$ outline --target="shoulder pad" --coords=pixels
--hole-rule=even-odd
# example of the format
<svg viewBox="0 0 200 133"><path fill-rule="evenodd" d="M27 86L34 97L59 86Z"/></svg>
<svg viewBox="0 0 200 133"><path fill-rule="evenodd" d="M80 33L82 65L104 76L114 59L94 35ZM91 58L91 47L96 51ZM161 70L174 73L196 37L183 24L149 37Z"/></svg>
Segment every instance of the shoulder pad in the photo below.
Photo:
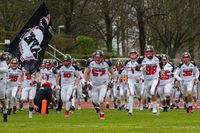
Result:
<svg viewBox="0 0 200 133"><path fill-rule="evenodd" d="M126 67L126 65L130 60L131 59L127 60L126 60L124 64Z"/></svg>
<svg viewBox="0 0 200 133"><path fill-rule="evenodd" d="M78 66L76 65L71 65L76 69L74 70L78 70L79 71L80 70Z"/></svg>
<svg viewBox="0 0 200 133"><path fill-rule="evenodd" d="M107 59L103 60L109 65L110 68L112 65L112 64L111 60Z"/></svg>
<svg viewBox="0 0 200 133"><path fill-rule="evenodd" d="M195 66L196 66L196 63L193 61L190 62Z"/></svg>
<svg viewBox="0 0 200 133"><path fill-rule="evenodd" d="M64 65L59 65L58 64L57 69L59 69Z"/></svg>
<svg viewBox="0 0 200 133"><path fill-rule="evenodd" d="M177 67L180 68L182 68L180 67L184 64L181 62L177 64Z"/></svg>
<svg viewBox="0 0 200 133"><path fill-rule="evenodd" d="M139 65L140 64L141 64L144 58L144 56L140 56L137 61Z"/></svg>
<svg viewBox="0 0 200 133"><path fill-rule="evenodd" d="M88 67L89 65L93 60L87 60L85 64L85 67Z"/></svg>

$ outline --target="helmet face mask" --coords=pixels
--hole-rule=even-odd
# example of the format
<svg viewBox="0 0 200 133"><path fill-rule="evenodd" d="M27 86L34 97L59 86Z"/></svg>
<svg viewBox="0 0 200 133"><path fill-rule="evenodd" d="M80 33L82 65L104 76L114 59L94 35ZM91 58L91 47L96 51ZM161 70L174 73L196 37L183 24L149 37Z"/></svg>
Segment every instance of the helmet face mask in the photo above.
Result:
<svg viewBox="0 0 200 133"><path fill-rule="evenodd" d="M13 69L17 69L19 65L18 60L19 59L13 58L10 63L11 68Z"/></svg>
<svg viewBox="0 0 200 133"><path fill-rule="evenodd" d="M135 49L131 49L129 52L129 55L130 59L134 60L138 58L138 53Z"/></svg>
<svg viewBox="0 0 200 133"><path fill-rule="evenodd" d="M65 55L63 59L63 64L64 66L68 66L72 63L71 62L72 59L70 55Z"/></svg>
<svg viewBox="0 0 200 133"><path fill-rule="evenodd" d="M161 61L163 65L164 63L164 65L168 63L169 59L168 61L168 56L164 54L163 56L162 54L162 58Z"/></svg>
<svg viewBox="0 0 200 133"><path fill-rule="evenodd" d="M48 70L52 68L52 65L50 61L47 61L45 65L45 66Z"/></svg>
<svg viewBox="0 0 200 133"><path fill-rule="evenodd" d="M152 59L154 54L154 50L153 46L147 45L149 46L146 46L144 53L145 57L149 58L147 59Z"/></svg>
<svg viewBox="0 0 200 133"><path fill-rule="evenodd" d="M104 55L103 51L99 50L98 50L93 54L93 58L96 63L99 64L103 61L104 57Z"/></svg>
<svg viewBox="0 0 200 133"><path fill-rule="evenodd" d="M182 56L181 61L186 64L189 64L191 61L191 56L188 52L184 52Z"/></svg>

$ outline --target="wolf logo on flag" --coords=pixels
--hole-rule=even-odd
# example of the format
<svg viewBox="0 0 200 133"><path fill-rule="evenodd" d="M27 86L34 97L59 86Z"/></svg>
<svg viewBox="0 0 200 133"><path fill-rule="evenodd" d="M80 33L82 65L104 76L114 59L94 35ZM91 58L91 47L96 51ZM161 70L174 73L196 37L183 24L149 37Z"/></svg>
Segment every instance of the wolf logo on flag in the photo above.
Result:
<svg viewBox="0 0 200 133"><path fill-rule="evenodd" d="M33 60L37 60L38 58L38 53L42 50L40 46L40 45L43 40L44 36L43 34L45 29L47 28L50 21L50 15L47 16L42 18L40 21L39 25L32 28L28 29L25 32L20 38L21 42L19 44L21 55L20 59L22 62L26 60L27 61Z"/></svg>
<svg viewBox="0 0 200 133"><path fill-rule="evenodd" d="M11 53L15 56L17 57L20 62L20 63L25 69L31 73L35 72L40 66L43 60L45 51L48 46L48 44L51 39L53 35L54 29L51 22L51 17L49 12L44 2L40 5L40 6L25 25L15 38L8 47L6 51Z"/></svg>

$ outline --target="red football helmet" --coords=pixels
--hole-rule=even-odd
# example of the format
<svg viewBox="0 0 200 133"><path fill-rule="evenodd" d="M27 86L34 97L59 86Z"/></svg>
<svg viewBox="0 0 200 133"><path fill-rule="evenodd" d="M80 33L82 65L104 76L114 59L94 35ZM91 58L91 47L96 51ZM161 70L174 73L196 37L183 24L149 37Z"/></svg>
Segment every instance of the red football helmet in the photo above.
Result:
<svg viewBox="0 0 200 133"><path fill-rule="evenodd" d="M104 52L100 50L98 50L93 53L93 57L94 61L98 64L102 62L104 58Z"/></svg>
<svg viewBox="0 0 200 133"><path fill-rule="evenodd" d="M190 53L186 52L185 51L182 55L181 61L184 63L186 63L186 64L190 62L192 58L191 57Z"/></svg>
<svg viewBox="0 0 200 133"><path fill-rule="evenodd" d="M148 57L146 58L152 59L154 54L154 50L153 46L149 45L148 44L145 48L144 53L145 57Z"/></svg>

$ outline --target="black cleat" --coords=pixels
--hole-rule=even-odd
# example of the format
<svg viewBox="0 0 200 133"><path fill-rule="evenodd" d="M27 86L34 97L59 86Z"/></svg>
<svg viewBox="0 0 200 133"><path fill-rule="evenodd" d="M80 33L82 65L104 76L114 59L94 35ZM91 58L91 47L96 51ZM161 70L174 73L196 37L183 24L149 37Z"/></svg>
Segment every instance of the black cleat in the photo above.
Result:
<svg viewBox="0 0 200 133"><path fill-rule="evenodd" d="M7 113L5 114L3 114L3 122L7 122Z"/></svg>
<svg viewBox="0 0 200 133"><path fill-rule="evenodd" d="M71 111L75 111L75 107L73 106L71 106L70 109Z"/></svg>
<svg viewBox="0 0 200 133"><path fill-rule="evenodd" d="M106 104L106 108L109 109L109 104Z"/></svg>
<svg viewBox="0 0 200 133"><path fill-rule="evenodd" d="M100 108L99 107L95 107L96 113L99 113L100 112Z"/></svg>
<svg viewBox="0 0 200 133"><path fill-rule="evenodd" d="M7 114L10 115L12 110L10 107L8 110L7 108Z"/></svg>
<svg viewBox="0 0 200 133"><path fill-rule="evenodd" d="M166 107L163 107L163 112L168 112L168 107L164 106Z"/></svg>
<svg viewBox="0 0 200 133"><path fill-rule="evenodd" d="M127 113L132 116L133 114L130 112Z"/></svg>

